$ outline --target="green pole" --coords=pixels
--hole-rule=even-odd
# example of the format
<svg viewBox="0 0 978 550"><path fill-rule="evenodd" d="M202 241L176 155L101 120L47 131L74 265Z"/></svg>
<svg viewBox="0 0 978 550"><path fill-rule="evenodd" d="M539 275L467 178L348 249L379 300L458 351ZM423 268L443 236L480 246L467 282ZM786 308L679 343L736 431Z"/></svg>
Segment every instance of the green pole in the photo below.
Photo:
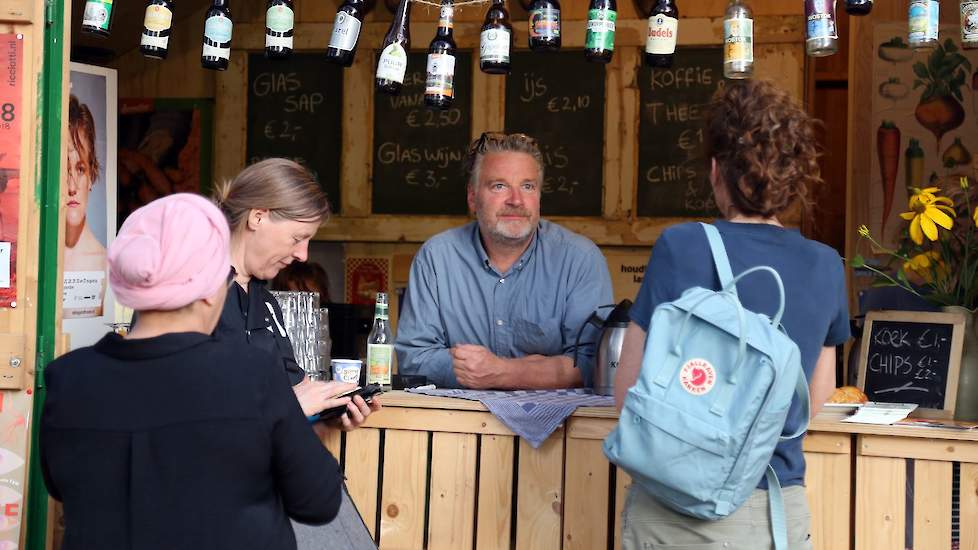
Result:
<svg viewBox="0 0 978 550"><path fill-rule="evenodd" d="M61 172L62 95L64 60L64 0L46 0L43 66L39 89L40 119L39 156L36 161L39 184L35 186L36 199L39 204L40 214L37 333L36 340L36 369L32 421L30 425L31 446L27 506L27 525L26 546L28 550L44 550L46 543L48 496L41 472L39 458L39 438L41 414L46 394L43 377L44 369L54 357L56 329L56 315L60 297L58 275L58 226Z"/></svg>

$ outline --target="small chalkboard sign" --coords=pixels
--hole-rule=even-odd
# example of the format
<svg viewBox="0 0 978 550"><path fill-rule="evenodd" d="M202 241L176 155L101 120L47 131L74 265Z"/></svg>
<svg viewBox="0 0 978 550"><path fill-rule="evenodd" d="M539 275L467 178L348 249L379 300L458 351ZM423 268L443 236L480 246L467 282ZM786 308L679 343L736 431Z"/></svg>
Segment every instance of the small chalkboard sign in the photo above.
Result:
<svg viewBox="0 0 978 550"><path fill-rule="evenodd" d="M707 107L716 91L724 85L722 62L723 56L721 47L700 47L696 48L680 48L676 54L673 67L668 69L642 67L638 76L640 92L639 157L637 212L641 217L712 217L718 215L709 178L709 170L704 148L704 119Z"/></svg>
<svg viewBox="0 0 978 550"><path fill-rule="evenodd" d="M374 99L374 143L372 197L372 212L380 214L437 215L463 215L467 213L466 182L463 166L471 138L472 56L471 52L457 52L454 82L455 102L448 110L436 110L425 107L424 99L427 53L410 53L403 88L397 97L377 92Z"/></svg>
<svg viewBox="0 0 978 550"><path fill-rule="evenodd" d="M881 311L867 313L861 351L857 383L859 388L865 392L871 402L914 403L920 406L913 415L925 418L953 418L964 337L965 319L962 314L894 311Z"/></svg>
<svg viewBox="0 0 978 550"><path fill-rule="evenodd" d="M520 52L512 54L512 72L506 83L505 127L507 132L522 132L537 140L545 161L545 177L541 207L542 215L571 216L601 216L602 209L605 84L605 65L588 62L581 51L564 51L557 53Z"/></svg>
<svg viewBox="0 0 978 550"><path fill-rule="evenodd" d="M252 53L248 59L247 126L246 156L249 164L271 157L281 157L293 159L311 170L327 194L334 213L340 209L340 168L342 93L343 68L327 62L322 53L294 53L287 62L266 59L262 53Z"/></svg>

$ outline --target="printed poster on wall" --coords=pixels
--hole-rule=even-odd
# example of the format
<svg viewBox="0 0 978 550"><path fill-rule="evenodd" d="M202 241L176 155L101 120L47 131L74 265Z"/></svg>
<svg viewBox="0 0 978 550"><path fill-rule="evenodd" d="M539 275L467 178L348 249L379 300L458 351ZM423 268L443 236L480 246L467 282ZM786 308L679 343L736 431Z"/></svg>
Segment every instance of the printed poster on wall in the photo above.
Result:
<svg viewBox="0 0 978 550"><path fill-rule="evenodd" d="M16 307L16 251L18 227L22 128L22 120L25 115L22 103L22 77L24 38L22 34L0 34L1 47L0 61L3 65L0 75L2 82L0 86L0 307Z"/></svg>
<svg viewBox="0 0 978 550"><path fill-rule="evenodd" d="M0 307L16 307L16 256L18 224L21 155L23 150L22 135L24 118L28 114L23 110L24 34L0 34L0 141ZM23 520L28 435L27 431L32 397L29 392L3 391L0 395L0 550L16 550L20 537L20 530Z"/></svg>
<svg viewBox="0 0 978 550"><path fill-rule="evenodd" d="M351 304L374 305L377 292L389 293L389 285L391 270L391 262L389 257L348 257L345 264L345 281L346 285L345 294L346 302Z"/></svg>
<svg viewBox="0 0 978 550"><path fill-rule="evenodd" d="M869 220L862 220L884 246L895 247L907 238L907 222L898 216L907 210L911 188L938 187L941 195L950 197L957 203L965 204L960 182L962 176L969 178L971 186L978 184L978 64L978 50L961 49L959 25L944 25L940 28L938 48L917 53L907 45L907 23L877 24L874 29L872 125L873 139L869 188Z"/></svg>
<svg viewBox="0 0 978 550"><path fill-rule="evenodd" d="M117 94L115 70L71 62L70 91L66 120L68 127L66 142L66 180L62 188L62 207L65 212L63 313L65 332L70 333L72 349L93 344L109 330L109 324L114 321L114 301L108 289L106 251L115 233L116 221L116 153Z"/></svg>

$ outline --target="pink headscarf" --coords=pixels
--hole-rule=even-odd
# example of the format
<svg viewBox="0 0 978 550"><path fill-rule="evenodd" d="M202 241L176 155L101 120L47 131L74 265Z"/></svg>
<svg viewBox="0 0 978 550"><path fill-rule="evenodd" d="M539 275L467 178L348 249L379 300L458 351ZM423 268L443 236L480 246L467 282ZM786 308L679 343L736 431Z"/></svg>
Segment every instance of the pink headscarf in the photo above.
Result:
<svg viewBox="0 0 978 550"><path fill-rule="evenodd" d="M222 285L226 285L230 270L229 247L229 228L225 217L213 203L199 195L181 193L158 199L136 210L127 218L117 236L108 248L109 280L115 295L120 303L137 311L178 309L201 299L215 295Z"/></svg>

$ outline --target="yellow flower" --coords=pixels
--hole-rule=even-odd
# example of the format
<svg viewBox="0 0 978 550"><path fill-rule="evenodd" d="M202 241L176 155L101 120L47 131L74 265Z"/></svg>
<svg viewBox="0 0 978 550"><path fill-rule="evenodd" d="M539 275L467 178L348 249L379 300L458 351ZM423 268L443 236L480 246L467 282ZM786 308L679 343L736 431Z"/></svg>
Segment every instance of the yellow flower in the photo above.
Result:
<svg viewBox="0 0 978 550"><path fill-rule="evenodd" d="M858 228L858 234L862 237L867 238L870 236L870 232L869 228L865 225L860 225ZM978 224L978 210L976 210L976 224Z"/></svg>
<svg viewBox="0 0 978 550"><path fill-rule="evenodd" d="M978 209L976 209L974 214L973 217L976 227L978 227Z"/></svg>
<svg viewBox="0 0 978 550"><path fill-rule="evenodd" d="M962 189L968 189L969 187L969 180L967 176L961 176L960 179L960 185Z"/></svg>
<svg viewBox="0 0 978 550"><path fill-rule="evenodd" d="M933 282L935 274L940 278L947 276L947 268L937 251L929 251L914 256L908 261L903 263L903 268L904 272L912 272L922 278L925 282L929 283Z"/></svg>
<svg viewBox="0 0 978 550"><path fill-rule="evenodd" d="M938 225L950 231L953 225L953 203L949 198L935 195L939 188L931 187L923 189L914 189L908 205L911 211L899 214L902 218L910 222L910 237L916 244L922 245L924 236L935 242L938 238Z"/></svg>

